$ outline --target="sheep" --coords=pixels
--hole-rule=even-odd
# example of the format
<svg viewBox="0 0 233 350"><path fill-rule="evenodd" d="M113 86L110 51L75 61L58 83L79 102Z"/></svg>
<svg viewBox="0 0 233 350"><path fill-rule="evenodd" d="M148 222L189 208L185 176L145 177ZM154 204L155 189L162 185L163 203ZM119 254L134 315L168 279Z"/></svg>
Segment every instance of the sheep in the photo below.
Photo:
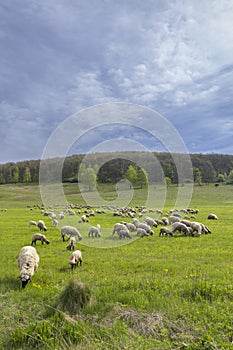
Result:
<svg viewBox="0 0 233 350"><path fill-rule="evenodd" d="M193 232L197 232L198 236L200 237L202 233L208 234L206 233L211 233L211 232L207 226L199 222L192 222L191 225L192 230L193 228Z"/></svg>
<svg viewBox="0 0 233 350"><path fill-rule="evenodd" d="M94 237L98 238L101 237L100 229L100 225L98 223L96 227L94 226L92 226L89 228L88 237L92 237L91 236L94 238Z"/></svg>
<svg viewBox="0 0 233 350"><path fill-rule="evenodd" d="M157 227L158 225L156 221L152 218L151 217L147 217L143 220L150 226L153 227Z"/></svg>
<svg viewBox="0 0 233 350"><path fill-rule="evenodd" d="M58 218L62 220L63 218L64 220L64 216L65 216L63 212L61 212L58 214Z"/></svg>
<svg viewBox="0 0 233 350"><path fill-rule="evenodd" d="M54 218L53 217L52 222L53 226L57 227L59 224L58 220Z"/></svg>
<svg viewBox="0 0 233 350"><path fill-rule="evenodd" d="M150 226L148 224L141 222L143 223L139 223L137 227L137 228L141 228L145 230L145 231L151 235L155 234L154 233Z"/></svg>
<svg viewBox="0 0 233 350"><path fill-rule="evenodd" d="M40 240L42 244L44 243L49 244L50 242L46 237L45 235L41 234L35 234L32 238L32 240L31 245L35 244L36 246L36 241L39 240Z"/></svg>
<svg viewBox="0 0 233 350"><path fill-rule="evenodd" d="M130 232L135 232L136 230L136 226L132 223L124 223L124 224Z"/></svg>
<svg viewBox="0 0 233 350"><path fill-rule="evenodd" d="M85 222L89 222L89 220L88 220L86 215L82 215L79 221L79 223Z"/></svg>
<svg viewBox="0 0 233 350"><path fill-rule="evenodd" d="M66 248L66 249L71 251L72 249L74 251L75 246L76 242L76 241L75 237L71 236L69 242L69 243Z"/></svg>
<svg viewBox="0 0 233 350"><path fill-rule="evenodd" d="M169 216L169 218L168 219L170 224L173 224L175 222L179 222L180 220L180 218L176 216Z"/></svg>
<svg viewBox="0 0 233 350"><path fill-rule="evenodd" d="M119 239L125 238L129 238L130 239L132 238L130 234L129 233L128 229L125 227L125 229L118 230L120 231L118 233Z"/></svg>
<svg viewBox="0 0 233 350"><path fill-rule="evenodd" d="M37 226L40 230L41 231L47 231L47 226L46 228L45 224L43 220L39 220L37 224Z"/></svg>
<svg viewBox="0 0 233 350"><path fill-rule="evenodd" d="M207 218L207 219L212 220L218 220L218 218L216 214L210 213Z"/></svg>
<svg viewBox="0 0 233 350"><path fill-rule="evenodd" d="M167 217L163 217L162 220L163 224L165 225L169 225L169 221Z"/></svg>
<svg viewBox="0 0 233 350"><path fill-rule="evenodd" d="M82 237L80 233L76 227L70 226L63 226L60 231L61 233L61 234L63 241L65 241L65 237L66 235L73 236L77 236L78 238L78 240L82 240Z"/></svg>
<svg viewBox="0 0 233 350"><path fill-rule="evenodd" d="M168 235L173 236L173 234L171 230L166 227L161 227L160 230L159 235L164 236L164 235Z"/></svg>
<svg viewBox="0 0 233 350"><path fill-rule="evenodd" d="M37 270L38 269L39 261L40 259L38 254L37 253L35 248L31 246L25 246L21 248L20 253L18 259L18 267L20 270L20 275L19 277L22 283L22 288L25 288L28 282L30 282L32 277Z"/></svg>
<svg viewBox="0 0 233 350"><path fill-rule="evenodd" d="M126 226L124 225L126 224L120 223L116 223L114 226L112 233L113 236L116 231L117 233L121 230L128 230Z"/></svg>
<svg viewBox="0 0 233 350"><path fill-rule="evenodd" d="M71 271L72 270L78 266L78 264L82 265L82 254L80 250L75 250L71 255L69 263L71 267Z"/></svg>
<svg viewBox="0 0 233 350"><path fill-rule="evenodd" d="M37 222L35 221L30 221L28 225L29 226L37 226Z"/></svg>
<svg viewBox="0 0 233 350"><path fill-rule="evenodd" d="M180 222L174 222L172 225L172 233L176 233L174 232L178 231L182 233L186 236L186 235L191 234L192 236L193 231L191 227L189 227L184 224Z"/></svg>
<svg viewBox="0 0 233 350"><path fill-rule="evenodd" d="M148 234L145 229L141 228L137 228L137 236L140 237L149 236L149 232Z"/></svg>

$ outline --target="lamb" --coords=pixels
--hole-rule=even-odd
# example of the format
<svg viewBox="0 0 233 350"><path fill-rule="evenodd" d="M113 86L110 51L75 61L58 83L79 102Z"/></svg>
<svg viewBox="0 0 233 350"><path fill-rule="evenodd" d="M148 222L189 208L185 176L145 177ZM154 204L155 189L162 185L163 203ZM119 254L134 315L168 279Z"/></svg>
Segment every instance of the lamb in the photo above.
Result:
<svg viewBox="0 0 233 350"><path fill-rule="evenodd" d="M82 265L82 254L80 250L75 250L71 255L69 263L71 267L71 271L72 270L78 266L78 264Z"/></svg>
<svg viewBox="0 0 233 350"><path fill-rule="evenodd" d="M50 242L46 237L45 235L41 234L35 234L32 238L32 240L31 245L35 244L36 245L37 240L40 240L42 244L44 243L49 244Z"/></svg>
<svg viewBox="0 0 233 350"><path fill-rule="evenodd" d="M207 219L212 220L218 220L218 218L216 214L211 213L209 214Z"/></svg>
<svg viewBox="0 0 233 350"><path fill-rule="evenodd" d="M89 228L88 237L92 237L91 236L94 238L94 237L98 238L101 237L100 229L100 225L98 223L96 227L94 226L92 226Z"/></svg>
<svg viewBox="0 0 233 350"><path fill-rule="evenodd" d="M39 220L37 224L37 226L40 230L41 231L47 231L47 226L46 228L45 224L43 220Z"/></svg>
<svg viewBox="0 0 233 350"><path fill-rule="evenodd" d="M168 235L173 236L173 234L171 230L166 227L161 227L160 230L159 235L164 236L164 235Z"/></svg>
<svg viewBox="0 0 233 350"><path fill-rule="evenodd" d="M192 236L193 231L191 227L189 227L184 224L180 222L174 222L172 225L172 233L176 233L174 232L178 231L184 234L185 236L191 234Z"/></svg>
<svg viewBox="0 0 233 350"><path fill-rule="evenodd" d="M129 238L130 239L132 238L130 234L129 233L128 229L125 227L125 229L118 230L120 231L118 233L119 239L125 238Z"/></svg>
<svg viewBox="0 0 233 350"><path fill-rule="evenodd" d="M66 248L66 249L71 251L72 249L74 251L75 246L76 242L76 241L75 237L71 236L69 242L69 243Z"/></svg>
<svg viewBox="0 0 233 350"><path fill-rule="evenodd" d="M78 240L82 240L82 237L80 233L76 227L70 226L63 226L60 231L61 233L61 234L63 241L65 241L65 237L66 235L73 236L77 236L78 238Z"/></svg>
<svg viewBox="0 0 233 350"><path fill-rule="evenodd" d="M40 259L38 254L37 253L35 248L31 246L25 246L21 248L20 253L18 259L18 267L20 270L20 275L19 277L22 283L22 288L25 288L28 282L30 282L32 277L37 270L38 269L39 261Z"/></svg>

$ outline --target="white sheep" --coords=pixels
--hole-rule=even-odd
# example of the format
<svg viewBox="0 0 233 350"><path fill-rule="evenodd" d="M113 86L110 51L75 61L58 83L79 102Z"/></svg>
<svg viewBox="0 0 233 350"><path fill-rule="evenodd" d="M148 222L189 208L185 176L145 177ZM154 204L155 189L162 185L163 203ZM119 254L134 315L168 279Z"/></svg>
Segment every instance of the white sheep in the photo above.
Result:
<svg viewBox="0 0 233 350"><path fill-rule="evenodd" d="M45 224L43 220L39 220L37 224L37 226L40 230L41 231L47 231L47 226L46 228Z"/></svg>
<svg viewBox="0 0 233 350"><path fill-rule="evenodd" d="M137 228L137 236L140 237L149 236L149 232L148 234L145 229L141 228Z"/></svg>
<svg viewBox="0 0 233 350"><path fill-rule="evenodd" d="M75 250L71 255L69 262L70 265L72 270L78 266L78 264L82 265L82 254L80 250Z"/></svg>
<svg viewBox="0 0 233 350"><path fill-rule="evenodd" d="M79 241L80 239L81 241L82 237L80 233L76 227L70 226L63 226L60 231L61 233L61 234L63 241L65 241L65 237L66 235L73 236L77 236Z"/></svg>
<svg viewBox="0 0 233 350"><path fill-rule="evenodd" d="M41 234L35 234L32 238L32 240L31 245L35 244L36 245L37 240L40 240L42 244L44 243L49 244L50 242L46 237L45 235Z"/></svg>
<svg viewBox="0 0 233 350"><path fill-rule="evenodd" d="M74 251L75 246L76 242L76 240L74 236L71 236L69 242L69 243L66 248L66 249L71 251L72 249Z"/></svg>
<svg viewBox="0 0 233 350"><path fill-rule="evenodd" d="M154 233L154 232L149 225L143 222L140 222L137 226L137 228L141 228L145 230L145 231L151 235L155 234Z"/></svg>
<svg viewBox="0 0 233 350"><path fill-rule="evenodd" d="M53 226L57 227L59 224L58 220L56 218L52 218L52 222Z"/></svg>
<svg viewBox="0 0 233 350"><path fill-rule="evenodd" d="M126 224L120 223L116 223L114 226L112 233L113 236L115 232L119 233L120 230L124 230L127 229L128 230L126 226L124 225Z"/></svg>
<svg viewBox="0 0 233 350"><path fill-rule="evenodd" d="M130 238L132 238L130 234L129 235L129 231L125 226L125 229L122 229L118 231L118 232L119 239L126 238L132 239Z"/></svg>
<svg viewBox="0 0 233 350"><path fill-rule="evenodd" d="M148 216L143 220L150 226L153 227L157 227L158 225L156 221L152 218Z"/></svg>
<svg viewBox="0 0 233 350"><path fill-rule="evenodd" d="M22 283L22 288L25 288L27 284L31 279L35 272L37 271L39 263L39 256L37 253L35 248L31 246L25 246L21 248L20 253L18 259L18 267L20 270L20 275L19 277Z"/></svg>
<svg viewBox="0 0 233 350"><path fill-rule="evenodd" d="M124 223L124 224L130 232L135 232L136 230L136 226L132 223L126 223L128 222Z"/></svg>
<svg viewBox="0 0 233 350"><path fill-rule="evenodd" d="M172 234L176 232L176 231L180 231L179 232L184 234L185 236L190 234L191 236L193 232L193 229L192 228L187 226L183 223L179 222L174 222L172 225Z"/></svg>
<svg viewBox="0 0 233 350"><path fill-rule="evenodd" d="M192 222L191 225L192 230L193 228L193 232L197 232L198 236L201 236L202 233L208 234L206 233L211 233L211 232L207 226L199 222Z"/></svg>
<svg viewBox="0 0 233 350"><path fill-rule="evenodd" d="M92 238L96 237L97 238L101 237L100 229L100 225L98 223L97 226L92 226L89 228L88 237L92 237Z"/></svg>
<svg viewBox="0 0 233 350"><path fill-rule="evenodd" d="M82 215L79 221L79 223L88 222L90 221L88 220L86 215Z"/></svg>
<svg viewBox="0 0 233 350"><path fill-rule="evenodd" d="M216 214L211 213L208 215L208 219L211 220L218 220L218 218Z"/></svg>
<svg viewBox="0 0 233 350"><path fill-rule="evenodd" d="M163 217L161 221L162 221L164 225L169 225L169 221L167 217Z"/></svg>
<svg viewBox="0 0 233 350"><path fill-rule="evenodd" d="M179 222L180 220L180 218L176 216L172 215L173 216L169 216L168 221L169 219L169 224L173 224L175 222Z"/></svg>
<svg viewBox="0 0 233 350"><path fill-rule="evenodd" d="M168 235L173 236L173 234L171 230L169 228L165 227L161 227L160 230L159 235L163 235L161 236Z"/></svg>

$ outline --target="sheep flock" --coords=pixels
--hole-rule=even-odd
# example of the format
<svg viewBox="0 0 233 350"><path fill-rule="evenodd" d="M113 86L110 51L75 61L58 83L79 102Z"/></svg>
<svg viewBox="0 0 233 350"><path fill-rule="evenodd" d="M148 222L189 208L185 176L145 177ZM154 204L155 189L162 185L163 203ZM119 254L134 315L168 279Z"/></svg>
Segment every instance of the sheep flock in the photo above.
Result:
<svg viewBox="0 0 233 350"><path fill-rule="evenodd" d="M204 234L211 234L211 229L205 223L198 221L199 210L190 208L180 209L172 209L164 213L159 209L149 209L144 206L128 207L121 208L108 206L96 207L77 205L70 204L67 208L61 208L57 206L52 207L47 210L42 206L35 205L33 208L30 206L31 213L36 213L37 220L32 220L27 224L29 232L32 232L32 236L28 244L21 248L18 259L18 267L20 271L20 278L23 289L31 280L38 268L40 260L39 253L49 244L53 245L55 241L67 242L63 250L64 254L69 254L67 257L67 264L72 272L79 265L81 268L83 260L80 244L88 244L89 242L105 240L130 242L134 239L147 239L152 236L165 237L200 237ZM219 220L215 213L209 213L205 220ZM106 215L111 217L109 227L104 228L104 234L102 234L102 225L106 226ZM41 242L37 247L39 254L35 248L37 240ZM54 230L58 230L59 234L54 238ZM101 223L101 215L104 215L104 225ZM46 231L46 235L41 233Z"/></svg>

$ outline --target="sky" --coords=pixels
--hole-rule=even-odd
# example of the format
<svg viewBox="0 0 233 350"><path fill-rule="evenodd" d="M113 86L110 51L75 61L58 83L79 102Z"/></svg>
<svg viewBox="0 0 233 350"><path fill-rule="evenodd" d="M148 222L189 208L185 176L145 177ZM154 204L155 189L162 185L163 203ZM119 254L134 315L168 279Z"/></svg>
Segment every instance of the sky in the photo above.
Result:
<svg viewBox="0 0 233 350"><path fill-rule="evenodd" d="M13 162L24 160L40 159L48 142L56 130L73 115L77 115L77 119L85 117L86 108L95 117L96 106L104 104L116 104L120 103L139 106L151 110L151 123L154 129L157 118L153 119L153 111L163 117L163 123L172 125L182 139L189 153L218 153L233 154L233 0L205 0L201 2L194 0L64 0L0 0L0 158L0 163ZM108 140L114 139L112 143L112 149L124 139L141 144L152 151L158 151L162 149L148 132L147 127L139 129L127 124L127 115L125 124L112 128L105 116L100 124L93 130L87 122L85 127L82 119L82 138L70 146L69 154L90 152L90 149L101 149L101 144L107 144L110 149Z"/></svg>

